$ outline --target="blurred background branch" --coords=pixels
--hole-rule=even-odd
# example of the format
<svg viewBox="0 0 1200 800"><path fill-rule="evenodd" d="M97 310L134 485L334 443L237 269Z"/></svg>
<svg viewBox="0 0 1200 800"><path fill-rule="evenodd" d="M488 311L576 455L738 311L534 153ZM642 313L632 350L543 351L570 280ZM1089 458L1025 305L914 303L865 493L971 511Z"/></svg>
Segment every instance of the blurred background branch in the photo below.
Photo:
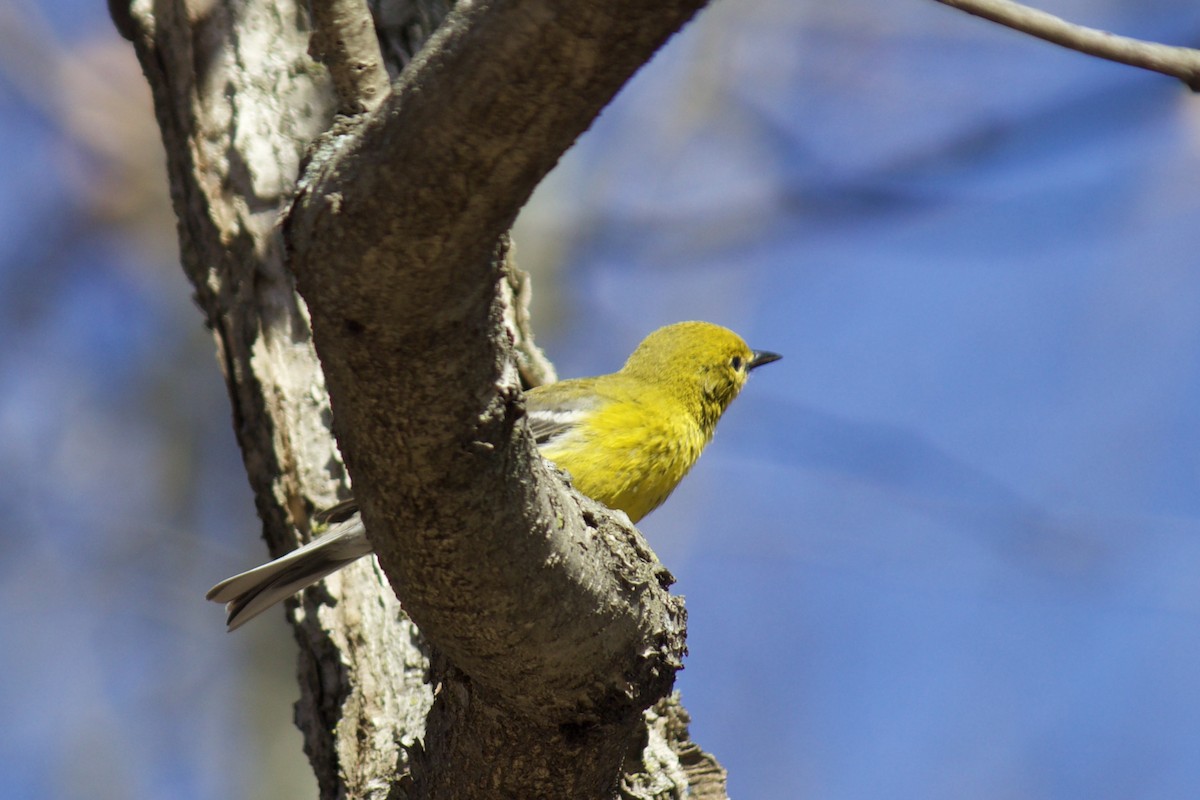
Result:
<svg viewBox="0 0 1200 800"><path fill-rule="evenodd" d="M1200 91L1200 51L1191 48L1170 46L1136 39L1068 22L1049 13L1009 0L936 0L944 4L1049 42L1087 54L1178 78L1195 91Z"/></svg>

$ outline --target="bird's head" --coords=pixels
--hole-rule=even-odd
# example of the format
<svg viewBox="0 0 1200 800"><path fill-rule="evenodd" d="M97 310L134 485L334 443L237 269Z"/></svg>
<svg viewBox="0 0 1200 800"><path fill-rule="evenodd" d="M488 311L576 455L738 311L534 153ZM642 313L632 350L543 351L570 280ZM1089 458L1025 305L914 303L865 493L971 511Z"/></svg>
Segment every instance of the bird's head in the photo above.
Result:
<svg viewBox="0 0 1200 800"><path fill-rule="evenodd" d="M723 327L706 322L690 321L677 323L658 329L645 338L629 358L622 369L625 373L666 389L691 405L700 404L698 411L706 424L715 425L716 420L745 385L750 372L757 367L781 359L780 355L771 352L752 350L739 335Z"/></svg>

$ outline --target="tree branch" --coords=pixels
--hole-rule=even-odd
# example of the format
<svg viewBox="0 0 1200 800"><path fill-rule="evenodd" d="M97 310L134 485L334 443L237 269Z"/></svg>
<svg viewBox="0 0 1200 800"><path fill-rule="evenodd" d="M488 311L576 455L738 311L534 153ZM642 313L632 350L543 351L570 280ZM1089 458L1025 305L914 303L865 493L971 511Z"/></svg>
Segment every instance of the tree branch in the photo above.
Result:
<svg viewBox="0 0 1200 800"><path fill-rule="evenodd" d="M504 280L500 286L505 314L505 323L512 338L515 358L523 386L530 388L554 382L558 379L554 366L534 341L529 310L531 295L531 282L528 274L516 264L514 253L515 248L510 236L506 235L502 244L504 252Z"/></svg>
<svg viewBox="0 0 1200 800"><path fill-rule="evenodd" d="M1194 91L1200 91L1200 51L1183 47L1170 46L1117 35L1100 30L1071 23L1048 13L1008 0L935 0L941 3L1058 45L1101 58L1157 72L1180 79Z"/></svg>
<svg viewBox="0 0 1200 800"><path fill-rule="evenodd" d="M499 1L466 4L454 10L399 80L391 96L361 128L329 140L314 156L286 229L300 288L307 301L335 410L335 427L381 562L422 631L464 671L531 715L568 714L575 722L594 721L627 704L649 704L658 696L626 697L629 674L662 673L668 688L675 655L644 639L670 629L676 610L661 589L656 563L627 557L629 531L612 527L603 511L583 510L551 480L529 481L541 464L519 421L520 401L497 298L496 244L537 182L626 80L698 7L697 1L657 3L651 11L635 0L602 5ZM602 571L596 550L605 540L621 544ZM429 508L430 486L438 486L438 505ZM536 686L522 679L536 662Z"/></svg>
<svg viewBox="0 0 1200 800"><path fill-rule="evenodd" d="M310 54L329 68L338 100L338 109L341 114L352 115L374 110L388 94L389 81L374 30L374 25L365 0L311 0L313 30L310 41Z"/></svg>
<svg viewBox="0 0 1200 800"><path fill-rule="evenodd" d="M152 91L166 154L184 268L213 335L233 407L233 422L270 550L278 556L302 542L312 507L330 504L346 475L330 434L324 380L308 334L308 318L285 262L277 225L281 212L289 206L303 151L334 116L328 76L305 55L308 38L297 23L308 12L291 1L195 4L177 0L134 3L127 27ZM299 648L301 693L295 716L324 798L383 798L393 777L409 767L407 745L421 735L433 692L423 684L428 668L424 647L373 564L364 560L304 596L303 605L289 604Z"/></svg>
<svg viewBox="0 0 1200 800"><path fill-rule="evenodd" d="M348 122L316 146L285 228L292 266L309 310L333 405L335 429L380 563L409 614L448 663L426 733L430 760L413 763L414 798L511 796L610 797L642 710L668 692L683 654L683 605L664 590L672 580L633 530L547 472L526 431L510 339L503 324L501 238L539 180L632 74L703 2L675 0L649 5L633 0L601 4L552 0L483 0L457 6L401 76L386 101L360 124Z"/></svg>
<svg viewBox="0 0 1200 800"><path fill-rule="evenodd" d="M311 507L328 502L345 472L329 437L324 387L330 386L336 427L381 565L434 646L424 648L369 560L353 565L289 605L301 649L301 699L296 712L324 798L612 797L624 763L636 769L642 710L669 691L684 651L684 609L665 589L672 580L631 527L568 488L539 458L524 427L513 348L528 383L547 378L520 311L521 284L505 266L503 234L536 183L632 73L696 10L702 0L597 4L582 0L487 0L463 4L406 70L396 90L373 112L332 121L330 77L307 59L302 10L291 0L224 0L198 5L180 0L148 0L132 4L133 39L151 86L168 156L185 268L215 334L234 405L235 424L272 552L281 553L304 537ZM662 748L660 736L644 748L679 761L686 776L694 754L681 741ZM707 768L692 785L717 786ZM277 226L288 205L286 246ZM304 183L293 201L294 176L304 168ZM305 297L296 296L290 266Z"/></svg>

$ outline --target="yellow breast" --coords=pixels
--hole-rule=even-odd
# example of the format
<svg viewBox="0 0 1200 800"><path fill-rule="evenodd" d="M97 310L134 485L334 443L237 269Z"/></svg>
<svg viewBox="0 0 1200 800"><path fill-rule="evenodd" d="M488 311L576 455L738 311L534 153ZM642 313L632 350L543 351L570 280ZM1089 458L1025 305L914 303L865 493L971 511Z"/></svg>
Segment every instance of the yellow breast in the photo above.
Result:
<svg viewBox="0 0 1200 800"><path fill-rule="evenodd" d="M652 397L643 392L637 396L613 401L590 413L569 433L549 442L541 448L541 454L571 474L576 489L611 508L622 510L635 523L663 502L695 463L709 439L691 415L673 408L674 402L669 397Z"/></svg>

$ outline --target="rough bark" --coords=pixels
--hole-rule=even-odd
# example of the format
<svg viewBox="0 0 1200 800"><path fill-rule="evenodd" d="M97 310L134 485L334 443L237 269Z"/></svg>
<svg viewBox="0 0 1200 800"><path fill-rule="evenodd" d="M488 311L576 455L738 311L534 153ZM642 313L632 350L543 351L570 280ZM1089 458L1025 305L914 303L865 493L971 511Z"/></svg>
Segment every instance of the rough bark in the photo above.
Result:
<svg viewBox="0 0 1200 800"><path fill-rule="evenodd" d="M284 262L277 222L290 200L304 149L331 122L332 96L323 72L305 54L308 44L304 9L285 2L238 5L212 4L197 12L182 2L163 1L132 6L128 26L152 89L167 156L184 266L214 337L229 389L235 426L271 554L282 554L307 535L309 511L332 502L348 482L331 434L324 379L311 342L307 315ZM290 609L300 650L301 698L295 711L323 796L386 797L392 775L407 768L405 745L419 738L432 694L424 683L428 661L418 636L373 563L363 562L307 595L303 606Z"/></svg>
<svg viewBox="0 0 1200 800"><path fill-rule="evenodd" d="M271 552L282 553L308 534L308 514L349 489L331 429L336 427L380 561L422 633L406 619L374 559L363 560L288 608L300 646L301 697L296 713L323 797L681 797L689 785L707 797L723 796L723 774L686 741L686 727L662 723L683 713L673 698L642 712L668 693L683 653L683 604L665 591L671 579L629 524L575 493L538 458L521 420L518 372L530 384L554 377L529 338L521 274L507 260L505 231L534 185L623 83L700 4L474 3L449 18L387 96L372 75L358 76L362 21L350 40L327 35L319 47L339 81L311 59L307 10L288 0L195 3L182 0L111 0L114 17L135 46L151 86L167 156L185 270L214 335L230 390L234 422ZM433 4L402 32L420 42L438 9ZM334 120L333 110L369 109L382 98L376 113Z"/></svg>

